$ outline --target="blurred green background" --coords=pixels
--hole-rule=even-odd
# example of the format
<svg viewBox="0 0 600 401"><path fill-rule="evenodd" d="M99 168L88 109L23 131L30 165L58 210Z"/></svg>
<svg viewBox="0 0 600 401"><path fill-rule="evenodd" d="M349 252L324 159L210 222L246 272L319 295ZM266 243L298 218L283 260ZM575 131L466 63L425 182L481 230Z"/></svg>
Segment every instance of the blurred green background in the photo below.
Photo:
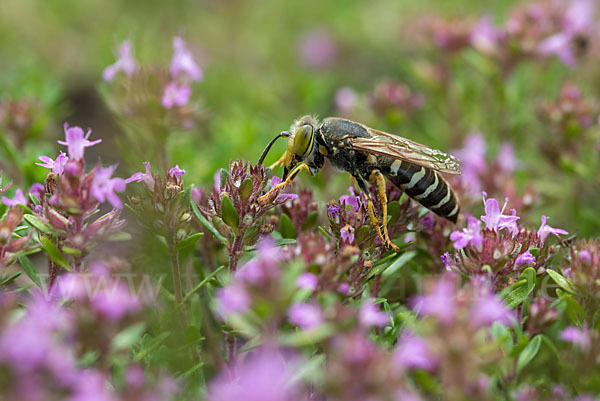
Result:
<svg viewBox="0 0 600 401"><path fill-rule="evenodd" d="M54 141L63 137L62 122L93 128L92 138L102 138L104 142L86 154L92 164L101 156L104 165L120 162L120 175L125 176L142 169L143 155L119 153L116 144L124 131L99 94L103 69L115 61L115 49L125 38L131 40L138 63L168 68L172 52L172 37L182 36L204 72L204 79L193 86L194 100L200 103L204 119L192 129L170 132L166 143L170 162L187 170L186 182L209 186L215 171L234 159L245 159L255 163L267 142L301 115L312 113L323 117L339 114L335 102L336 91L345 86L354 89L361 100L378 84L391 78L424 95L424 106L408 116L378 115L358 109L352 116L373 127L392 132L446 151L461 147L464 136L479 131L488 143L490 160L494 158L503 140L515 144L520 165L515 177L519 193L532 184L540 195L530 222L538 226L540 213L551 216L553 225L586 235L599 234L600 214L597 210L597 154L593 150L567 166L557 167L541 156L540 145L547 139L548 131L540 122L536 111L543 99L555 99L566 77L583 84L584 93L594 96L599 76L593 63L582 65L576 75L556 61L540 66L523 64L510 78L500 78L489 61L471 51L451 60L452 85L442 89L429 82L422 66L440 63L440 56L423 26L431 16L488 16L500 24L518 2L501 0L484 2L385 0L361 1L244 0L166 1L63 1L3 0L0 4L0 92L3 99L40 98L37 120L21 150L23 175L5 171L16 183L24 186L42 180L47 170L32 166L38 155L55 155L59 148ZM303 185L311 185L325 201L343 194L351 182L348 176L326 171L315 179L302 178ZM310 41L326 42L326 62L310 61ZM282 140L266 160L273 163L286 147ZM449 104L461 114L458 122L448 118Z"/></svg>

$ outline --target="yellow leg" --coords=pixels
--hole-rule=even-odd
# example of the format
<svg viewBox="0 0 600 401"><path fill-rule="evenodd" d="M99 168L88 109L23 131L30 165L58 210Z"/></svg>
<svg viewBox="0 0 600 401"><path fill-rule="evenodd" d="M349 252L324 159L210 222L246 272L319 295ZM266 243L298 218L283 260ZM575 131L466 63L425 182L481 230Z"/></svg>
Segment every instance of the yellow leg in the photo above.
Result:
<svg viewBox="0 0 600 401"><path fill-rule="evenodd" d="M375 215L374 206L372 198L372 196L369 192L368 197L368 212L371 223L376 229L378 238L380 239L381 243L387 245L385 239L382 234L381 230L379 226L379 222L376 216Z"/></svg>
<svg viewBox="0 0 600 401"><path fill-rule="evenodd" d="M286 156L287 152L284 152L278 161L277 161L270 166L269 167L270 170L272 170L278 166L284 163Z"/></svg>
<svg viewBox="0 0 600 401"><path fill-rule="evenodd" d="M399 249L396 245L392 243L389 237L387 226L387 205L386 186L385 179L379 170L373 170L370 178L375 180L377 188L377 195L382 207L382 213L383 235L384 240L382 241L387 247L392 249L397 252ZM378 226L378 235L381 236L380 231Z"/></svg>
<svg viewBox="0 0 600 401"><path fill-rule="evenodd" d="M301 163L292 170L289 174L287 179L269 190L266 194L258 198L258 204L263 205L273 202L279 193L285 186L289 185L298 174L303 170L307 171L311 175L312 175L309 168L305 163Z"/></svg>

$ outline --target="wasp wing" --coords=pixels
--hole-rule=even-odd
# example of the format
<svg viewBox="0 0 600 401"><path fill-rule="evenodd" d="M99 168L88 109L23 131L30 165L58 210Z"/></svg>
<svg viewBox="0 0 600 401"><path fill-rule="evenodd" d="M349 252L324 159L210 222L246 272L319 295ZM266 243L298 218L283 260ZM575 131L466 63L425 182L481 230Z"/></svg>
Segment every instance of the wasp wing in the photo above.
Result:
<svg viewBox="0 0 600 401"><path fill-rule="evenodd" d="M401 160L427 168L433 169L443 173L454 174L460 174L460 164L457 158L451 155L419 143L391 134L369 128L372 137L353 137L348 139L353 149L391 158Z"/></svg>

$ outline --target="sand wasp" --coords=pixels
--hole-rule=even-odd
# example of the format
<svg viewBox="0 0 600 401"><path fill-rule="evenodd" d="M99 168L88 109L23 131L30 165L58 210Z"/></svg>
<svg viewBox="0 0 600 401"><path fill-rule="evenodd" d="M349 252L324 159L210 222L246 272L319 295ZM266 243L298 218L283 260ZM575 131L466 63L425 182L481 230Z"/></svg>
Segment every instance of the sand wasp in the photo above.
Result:
<svg viewBox="0 0 600 401"><path fill-rule="evenodd" d="M287 151L270 168L283 164L284 168L283 181L259 199L259 203L271 200L303 170L314 176L323 166L326 157L335 168L350 173L367 199L369 217L381 242L389 248L398 250L389 238L387 227L387 201L384 176L409 196L438 215L455 223L459 214L459 205L456 195L440 173L460 174L460 164L454 156L404 138L370 128L360 123L341 118L327 118L321 123L313 116L307 115L294 122L290 130L282 132L269 143L260 157L259 164L263 162L272 145L278 138L288 137ZM369 182L376 183L377 195L382 206L382 229L375 213L372 196L369 189Z"/></svg>

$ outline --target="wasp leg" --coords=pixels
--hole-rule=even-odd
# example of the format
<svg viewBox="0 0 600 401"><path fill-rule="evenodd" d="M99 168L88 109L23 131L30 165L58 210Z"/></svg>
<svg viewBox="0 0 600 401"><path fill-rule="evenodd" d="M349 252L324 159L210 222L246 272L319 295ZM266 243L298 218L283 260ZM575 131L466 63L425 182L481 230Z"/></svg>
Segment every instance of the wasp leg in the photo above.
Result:
<svg viewBox="0 0 600 401"><path fill-rule="evenodd" d="M378 198L382 206L382 215L383 233L385 240L385 245L397 252L399 249L396 245L392 243L389 237L387 226L387 207L386 184L385 179L382 174L379 170L373 170L371 174L371 179L375 179L377 187L377 192Z"/></svg>
<svg viewBox="0 0 600 401"><path fill-rule="evenodd" d="M286 156L287 152L284 152L278 161L277 161L268 167L271 171L278 166L284 163Z"/></svg>
<svg viewBox="0 0 600 401"><path fill-rule="evenodd" d="M357 176L353 175L359 186L362 192L366 194L367 198L367 209L371 223L376 229L377 235L381 243L385 246L394 250L395 251L399 250L397 246L391 242L387 236L386 225L386 220L383 220L385 237L382 233L379 223L380 224L375 214L373 198L365 181ZM383 204L384 215L384 219L387 218L387 200L386 198ZM385 184L384 187L385 190ZM384 194L385 197L385 191Z"/></svg>
<svg viewBox="0 0 600 401"><path fill-rule="evenodd" d="M278 184L272 188L264 195L258 198L258 204L263 205L273 202L281 190L292 182L299 173L303 170L307 171L311 175L312 175L311 171L305 163L301 163L292 170L288 176L286 180Z"/></svg>

